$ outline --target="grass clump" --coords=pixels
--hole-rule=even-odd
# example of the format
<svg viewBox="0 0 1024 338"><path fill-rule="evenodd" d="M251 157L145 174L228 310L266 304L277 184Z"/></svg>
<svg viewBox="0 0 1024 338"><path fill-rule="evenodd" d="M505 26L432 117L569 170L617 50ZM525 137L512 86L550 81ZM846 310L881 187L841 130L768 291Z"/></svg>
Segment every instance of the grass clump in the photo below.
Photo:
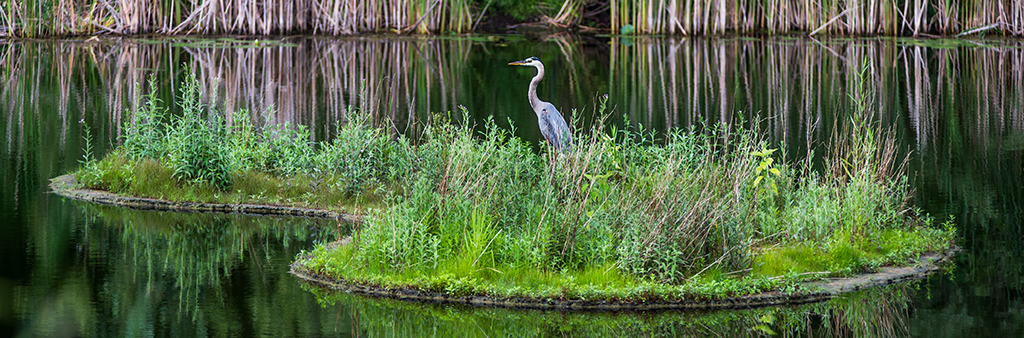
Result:
<svg viewBox="0 0 1024 338"><path fill-rule="evenodd" d="M577 137L575 149L565 154L534 155L523 142L491 124L476 138L468 127L439 124L431 126L423 143L407 149L409 162L428 164L409 172L407 192L390 200L387 207L367 218L344 250L322 245L300 257L300 264L310 270L354 282L385 287L412 287L457 294L484 294L505 297L650 299L670 296L709 297L749 294L779 288L807 278L849 275L907 261L922 253L947 248L955 231L949 221L944 228L934 227L931 218L907 207L910 192L900 168L893 168L891 134L870 144L885 144L884 151L863 143L835 151L825 170L814 170L809 163L788 164L772 160L772 152L756 130L726 131L722 125L705 131L672 131L660 139L640 129L596 129Z"/></svg>
<svg viewBox="0 0 1024 338"><path fill-rule="evenodd" d="M753 235L748 225L753 216L751 205L734 194L750 181L750 169L740 165L727 165L731 147L748 148L749 134L721 146L708 134L677 132L670 135L670 147L657 145L652 135L641 131L613 130L610 134L598 129L581 137L574 152L548 159L532 152L527 144L489 123L480 140L475 139L471 128L445 124L433 125L423 143L412 149L412 162L425 164L406 176L410 185L404 195L394 197L387 208L369 218L357 234L358 249L348 257L369 272L392 274L472 276L499 281L506 272L533 269L550 272L587 271L600 266L611 274L625 273L643 280L677 283L710 264L735 267L745 263L746 246ZM745 156L736 160L750 164Z"/></svg>
<svg viewBox="0 0 1024 338"><path fill-rule="evenodd" d="M368 126L363 115L352 110L349 122L336 127L334 141L314 144L305 126L294 127L288 124L269 124L261 128L251 121L249 112L244 110L231 114L232 123L226 123L226 115L202 104L203 98L195 79L190 77L182 84L182 93L176 103L181 112L173 115L154 94L148 95L143 106L134 112L131 121L126 123L120 146L101 160L88 159L75 175L84 186L137 196L160 198L172 200L224 203L258 203L349 210L376 205L381 199L392 143L380 129Z"/></svg>

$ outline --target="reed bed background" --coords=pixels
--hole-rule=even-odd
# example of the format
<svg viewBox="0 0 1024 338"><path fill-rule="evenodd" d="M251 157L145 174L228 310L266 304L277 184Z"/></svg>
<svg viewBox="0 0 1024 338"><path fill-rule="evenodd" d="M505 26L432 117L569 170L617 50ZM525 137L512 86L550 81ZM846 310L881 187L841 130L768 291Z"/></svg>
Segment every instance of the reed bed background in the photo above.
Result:
<svg viewBox="0 0 1024 338"><path fill-rule="evenodd" d="M1024 35L1024 0L968 1L953 2L941 1L932 2L917 0L854 0L808 1L768 0L762 1L740 0L652 0L648 1L610 0L610 27L614 33L625 27L640 34L671 34L694 35L719 34L727 32L743 33L806 33L812 35L823 33L853 35L900 35L977 33L994 29L1010 35Z"/></svg>
<svg viewBox="0 0 1024 338"><path fill-rule="evenodd" d="M134 0L122 1L100 0L5 0L0 5L0 33L6 36L37 37L109 33L114 34L240 34L257 35L306 33L335 35L390 31L394 32L443 33L449 32L460 33L469 31L473 25L470 0L348 1L342 0L260 0L241 2L221 0L173 0L151 1Z"/></svg>
<svg viewBox="0 0 1024 338"><path fill-rule="evenodd" d="M916 36L920 34L948 35L997 32L1008 35L1024 36L1024 0L975 0L967 1L879 0L790 1L778 0L753 1L749 0L531 0L525 5L489 0L384 0L362 1L330 0L258 0L243 2L219 0L172 0L154 1L132 0L5 0L0 3L0 35L29 37L102 34L235 34L258 35L281 34L313 34L344 35L370 32L421 33L426 34L470 32L489 13L504 11L513 17L524 17L549 23L556 27L595 26L629 34L668 34L697 35L734 33L789 33L863 35L867 34Z"/></svg>

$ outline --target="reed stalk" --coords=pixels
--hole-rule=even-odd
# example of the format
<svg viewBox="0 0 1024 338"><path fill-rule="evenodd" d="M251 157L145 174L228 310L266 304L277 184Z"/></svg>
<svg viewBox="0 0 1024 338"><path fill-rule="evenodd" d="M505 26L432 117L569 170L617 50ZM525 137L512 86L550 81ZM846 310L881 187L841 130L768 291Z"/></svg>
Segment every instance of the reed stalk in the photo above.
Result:
<svg viewBox="0 0 1024 338"><path fill-rule="evenodd" d="M99 32L111 34L200 34L204 35L237 34L256 35L300 33L351 34L415 28L419 33L468 32L472 24L472 0L435 0L373 1L357 2L342 0L305 0L301 1L257 0L238 3L224 0L155 1L147 0L30 0L22 2L7 0L0 3L0 36L42 36L94 34Z"/></svg>
<svg viewBox="0 0 1024 338"><path fill-rule="evenodd" d="M921 0L852 0L792 1L770 0L752 2L747 0L668 0L618 1L612 0L610 26L614 32L626 25L635 26L637 34L676 34L693 35L720 34L728 31L742 33L756 31L775 33L807 32L820 28L824 33L842 35L881 34L885 35L954 34L973 28L980 32L994 31L1009 35L1020 35L1024 30L1024 1L1012 0L1008 2L963 2L939 1L934 3Z"/></svg>
<svg viewBox="0 0 1024 338"><path fill-rule="evenodd" d="M225 0L154 1L150 0L0 0L0 36L20 36L31 37L94 34L238 34L255 35L305 33L340 35L370 32L463 33L473 30L474 21L488 6L480 0L374 0L357 2L345 0L253 0L239 3ZM672 34L695 35L756 32L785 33L813 31L839 35L881 34L894 35L995 33L1018 36L1024 34L1024 0L987 1L859 0L784 1L780 0L609 0L609 27L615 32L628 25L634 27L636 34ZM574 26L582 19L584 5L591 0L564 0L550 21L557 26Z"/></svg>

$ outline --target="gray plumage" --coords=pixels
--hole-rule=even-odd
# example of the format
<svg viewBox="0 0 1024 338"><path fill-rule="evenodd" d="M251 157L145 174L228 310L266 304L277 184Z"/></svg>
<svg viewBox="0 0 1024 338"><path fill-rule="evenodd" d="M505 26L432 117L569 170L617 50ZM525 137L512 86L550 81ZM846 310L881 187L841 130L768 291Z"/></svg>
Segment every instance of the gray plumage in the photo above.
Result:
<svg viewBox="0 0 1024 338"><path fill-rule="evenodd" d="M536 90L539 83L543 78L545 73L544 66L537 57L531 57L520 61L510 62L509 65L530 66L537 68L537 74L533 77L528 90L529 101L538 118L538 122L541 133L545 139L556 151L561 152L572 149L572 140L571 131L563 117L555 107L549 102L542 101L537 97Z"/></svg>

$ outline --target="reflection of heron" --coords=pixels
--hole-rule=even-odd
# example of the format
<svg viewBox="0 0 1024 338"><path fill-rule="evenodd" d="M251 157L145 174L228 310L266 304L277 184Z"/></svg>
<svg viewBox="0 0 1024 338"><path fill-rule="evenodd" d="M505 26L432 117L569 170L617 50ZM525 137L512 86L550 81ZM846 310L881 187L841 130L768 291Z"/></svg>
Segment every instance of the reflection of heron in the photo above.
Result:
<svg viewBox="0 0 1024 338"><path fill-rule="evenodd" d="M553 148L559 152L572 149L572 141L571 132L563 117L551 103L542 101L537 97L536 90L537 86L544 76L544 66L537 57L531 57L520 61L510 62L509 65L526 66L531 66L537 68L537 75L533 77L528 91L529 101L538 118L538 123L542 134L547 141Z"/></svg>

